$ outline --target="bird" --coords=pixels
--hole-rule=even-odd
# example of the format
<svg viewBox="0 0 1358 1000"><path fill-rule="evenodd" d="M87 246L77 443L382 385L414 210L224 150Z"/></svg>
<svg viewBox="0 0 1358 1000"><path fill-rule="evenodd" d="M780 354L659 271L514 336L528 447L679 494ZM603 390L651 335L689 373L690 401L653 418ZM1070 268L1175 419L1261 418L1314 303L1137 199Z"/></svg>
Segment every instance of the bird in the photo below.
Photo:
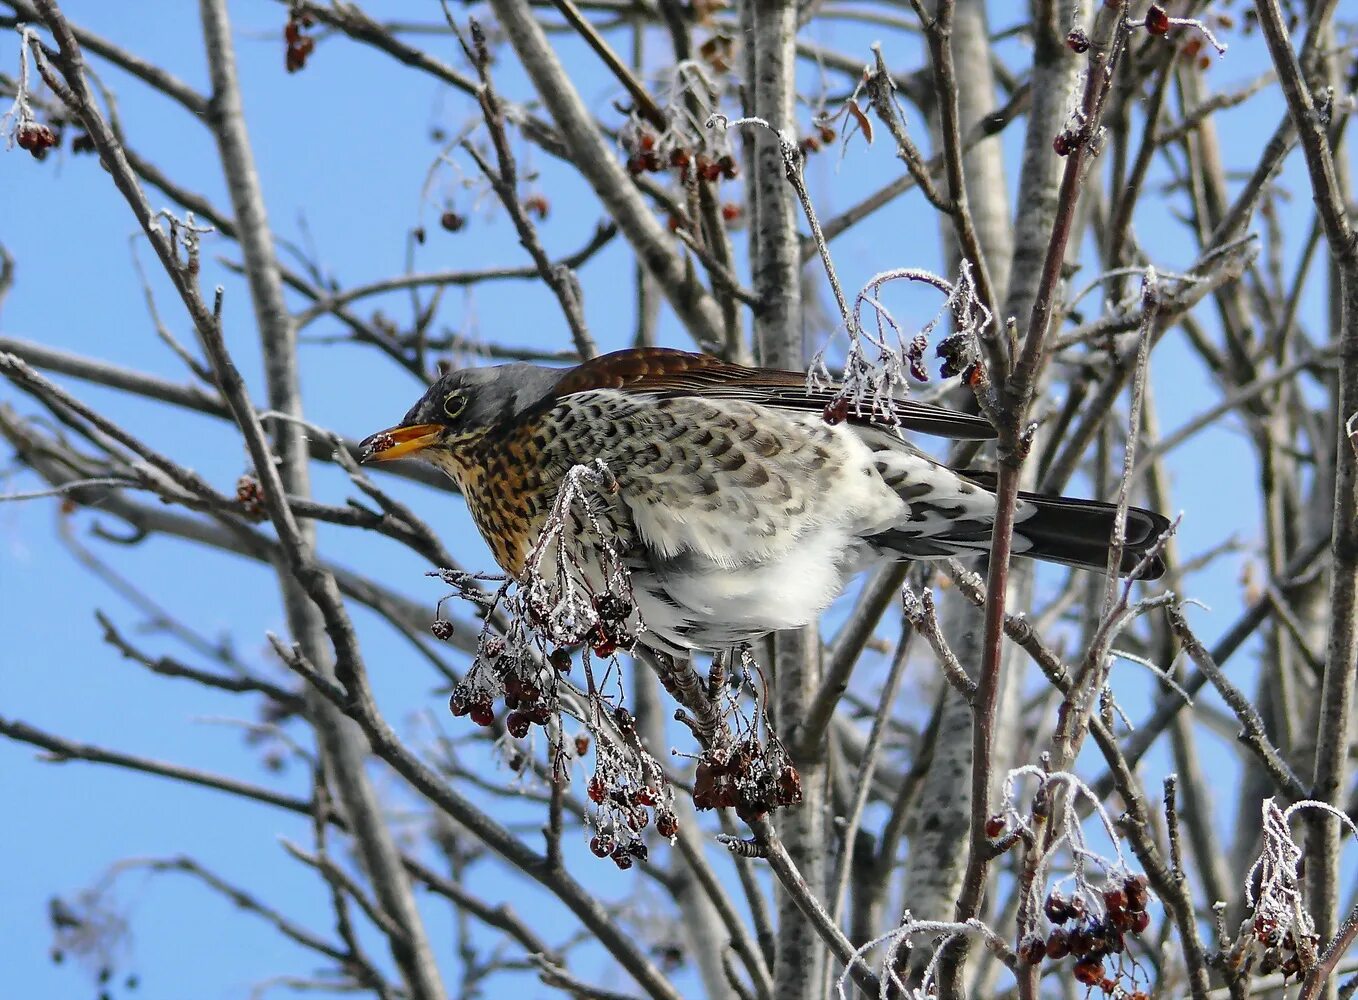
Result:
<svg viewBox="0 0 1358 1000"><path fill-rule="evenodd" d="M589 486L591 515L572 514L582 583L604 587L606 553L614 553L626 568L637 613L645 625L640 642L669 656L737 648L774 631L806 626L841 594L854 574L887 560L926 560L988 552L996 507L994 474L950 467L910 442L905 433L979 442L998 436L984 417L894 396L877 407L853 405L835 382L810 388L804 373L740 365L702 354L649 346L616 351L564 369L519 362L449 371L436 380L399 423L360 442L360 461L372 463L417 456L444 471L464 495L472 518L502 570L521 582L541 565L533 562L534 547L573 468L607 468L608 484ZM1018 556L1106 572L1117 508L1101 501L1020 492L1012 550ZM1166 571L1155 544L1170 525L1162 514L1129 506L1119 573L1155 580Z"/></svg>

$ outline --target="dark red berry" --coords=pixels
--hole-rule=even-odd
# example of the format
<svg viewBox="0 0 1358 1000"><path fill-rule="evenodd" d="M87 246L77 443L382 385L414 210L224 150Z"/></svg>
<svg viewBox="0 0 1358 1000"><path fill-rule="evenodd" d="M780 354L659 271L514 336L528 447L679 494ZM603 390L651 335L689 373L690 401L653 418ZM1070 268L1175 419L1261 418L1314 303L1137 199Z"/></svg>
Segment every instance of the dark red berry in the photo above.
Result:
<svg viewBox="0 0 1358 1000"><path fill-rule="evenodd" d="M619 706L614 709L613 715L615 723L623 733L629 733L633 731L635 723L631 714L624 706Z"/></svg>
<svg viewBox="0 0 1358 1000"><path fill-rule="evenodd" d="M727 154L720 157L717 163L717 167L721 175L727 179L733 179L738 175L739 171L738 166L735 160L731 155Z"/></svg>
<svg viewBox="0 0 1358 1000"><path fill-rule="evenodd" d="M1046 956L1046 943L1038 936L1029 936L1020 944L1019 953L1022 960L1029 965L1039 965Z"/></svg>
<svg viewBox="0 0 1358 1000"><path fill-rule="evenodd" d="M1104 977L1104 968L1101 961L1088 960L1077 963L1073 970L1076 980L1082 984L1091 986L1100 984Z"/></svg>
<svg viewBox="0 0 1358 1000"><path fill-rule="evenodd" d="M1130 929L1137 934L1143 933L1149 927L1150 919L1149 914L1144 910L1133 912L1133 921Z"/></svg>
<svg viewBox="0 0 1358 1000"><path fill-rule="evenodd" d="M1003 816L997 814L989 816L985 825L985 830L987 837L992 839L998 837L1004 832L1005 826L1005 820Z"/></svg>
<svg viewBox="0 0 1358 1000"><path fill-rule="evenodd" d="M567 674L571 671L572 659L570 651L564 647L558 647L552 651L549 657L549 661L555 670L561 674Z"/></svg>
<svg viewBox="0 0 1358 1000"><path fill-rule="evenodd" d="M1139 874L1128 878L1124 881L1123 888L1126 895L1128 908L1134 911L1144 910L1149 900L1148 883L1145 874Z"/></svg>
<svg viewBox="0 0 1358 1000"><path fill-rule="evenodd" d="M661 812L657 818L657 831L659 835L668 839L674 838L678 832L678 821L674 814L667 812Z"/></svg>
<svg viewBox="0 0 1358 1000"><path fill-rule="evenodd" d="M828 424L835 425L841 423L847 418L849 411L849 403L846 397L837 397L825 406L823 413L823 419Z"/></svg>
<svg viewBox="0 0 1358 1000"><path fill-rule="evenodd" d="M1059 156L1064 157L1069 155L1073 150L1073 144L1070 135L1065 132L1057 134L1053 141L1053 150Z"/></svg>
<svg viewBox="0 0 1358 1000"><path fill-rule="evenodd" d="M1152 35L1161 36L1166 35L1170 27L1170 20L1165 10L1157 5L1151 5L1146 14L1145 23L1146 30Z"/></svg>
<svg viewBox="0 0 1358 1000"><path fill-rule="evenodd" d="M1070 944L1069 937L1066 931L1060 928L1056 928L1051 931L1046 941L1045 952L1048 958L1058 960L1070 953Z"/></svg>
<svg viewBox="0 0 1358 1000"><path fill-rule="evenodd" d="M1053 891L1047 898L1044 904L1044 913L1050 921L1056 924L1064 923L1072 915L1066 900L1059 892Z"/></svg>
<svg viewBox="0 0 1358 1000"><path fill-rule="evenodd" d="M456 717L466 716L469 712L471 708L471 703L465 692L458 690L454 690L450 696L449 703L449 708L452 715Z"/></svg>
<svg viewBox="0 0 1358 1000"><path fill-rule="evenodd" d="M530 722L528 718L524 713L517 711L511 711L506 719L506 727L511 736L518 738L523 738L528 734L530 727Z"/></svg>
<svg viewBox="0 0 1358 1000"><path fill-rule="evenodd" d="M444 641L451 639L454 633L454 628L451 623L441 619L431 622L430 629L431 633L437 638Z"/></svg>
<svg viewBox="0 0 1358 1000"><path fill-rule="evenodd" d="M613 849L613 844L612 837L606 834L600 834L592 837L589 844L591 852L601 859L609 856Z"/></svg>
<svg viewBox="0 0 1358 1000"><path fill-rule="evenodd" d="M1110 913L1125 909L1127 905L1127 897L1125 892L1117 886L1104 890L1103 895L1105 906Z"/></svg>
<svg viewBox="0 0 1358 1000"><path fill-rule="evenodd" d="M647 807L655 805L655 792L649 787L643 787L636 790L632 796L632 803L638 806Z"/></svg>
<svg viewBox="0 0 1358 1000"><path fill-rule="evenodd" d="M605 786L602 778L596 774L590 778L587 787L587 793L590 800L597 804L602 803L605 797Z"/></svg>
<svg viewBox="0 0 1358 1000"><path fill-rule="evenodd" d="M447 210L442 213L440 217L440 224L443 229L450 232L457 232L464 228L466 222L466 218L460 214L452 210Z"/></svg>
<svg viewBox="0 0 1358 1000"><path fill-rule="evenodd" d="M1088 50L1090 46L1089 38L1083 30L1079 28L1074 28L1068 34L1066 40L1067 46L1074 52L1078 54L1082 54Z"/></svg>
<svg viewBox="0 0 1358 1000"><path fill-rule="evenodd" d="M488 727L494 723L495 717L493 706L488 703L481 703L472 707L469 714L471 719L477 726Z"/></svg>

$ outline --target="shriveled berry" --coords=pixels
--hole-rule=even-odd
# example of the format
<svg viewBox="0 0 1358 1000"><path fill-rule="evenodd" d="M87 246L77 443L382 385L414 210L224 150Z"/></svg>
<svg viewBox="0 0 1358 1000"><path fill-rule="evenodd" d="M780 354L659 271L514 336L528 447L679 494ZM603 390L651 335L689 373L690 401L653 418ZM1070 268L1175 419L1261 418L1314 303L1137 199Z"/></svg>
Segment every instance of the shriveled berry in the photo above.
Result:
<svg viewBox="0 0 1358 1000"><path fill-rule="evenodd" d="M1133 911L1133 921L1130 929L1137 934L1141 934L1148 928L1150 921L1149 915L1145 910Z"/></svg>
<svg viewBox="0 0 1358 1000"><path fill-rule="evenodd" d="M1069 936L1066 931L1060 928L1056 928L1051 931L1046 941L1045 952L1048 958L1056 960L1063 958L1070 953L1070 945Z"/></svg>
<svg viewBox="0 0 1358 1000"><path fill-rule="evenodd" d="M738 175L739 171L738 165L733 156L727 154L720 157L716 165L721 175L727 179L733 179Z"/></svg>
<svg viewBox="0 0 1358 1000"><path fill-rule="evenodd" d="M528 733L531 725L529 719L522 711L511 711L506 719L506 727L511 736L518 738L524 738Z"/></svg>
<svg viewBox="0 0 1358 1000"><path fill-rule="evenodd" d="M826 424L836 425L842 422L849 416L849 403L846 397L837 397L825 406L822 416Z"/></svg>
<svg viewBox="0 0 1358 1000"><path fill-rule="evenodd" d="M1059 892L1053 891L1048 896L1044 904L1044 913L1049 920L1057 925L1063 923L1072 916L1067 900Z"/></svg>
<svg viewBox="0 0 1358 1000"><path fill-rule="evenodd" d="M1164 9L1157 5L1151 5L1146 14L1145 23L1146 30L1152 35L1161 36L1166 35L1170 27L1170 18Z"/></svg>
<svg viewBox="0 0 1358 1000"><path fill-rule="evenodd" d="M648 859L648 849L644 841L639 839L631 842L627 847L627 852L637 859L644 861Z"/></svg>
<svg viewBox="0 0 1358 1000"><path fill-rule="evenodd" d="M1001 815L996 814L988 817L985 826L985 831L988 838L994 838L998 837L1004 832L1005 826L1005 818Z"/></svg>
<svg viewBox="0 0 1358 1000"><path fill-rule="evenodd" d="M1119 887L1115 886L1103 891L1103 896L1105 907L1111 912L1122 910L1126 908L1127 904L1127 897L1125 891Z"/></svg>
<svg viewBox="0 0 1358 1000"><path fill-rule="evenodd" d="M1076 964L1073 970L1076 980L1082 984L1092 986L1100 984L1104 977L1104 968L1101 961L1083 961Z"/></svg>
<svg viewBox="0 0 1358 1000"><path fill-rule="evenodd" d="M634 730L635 724L632 714L623 706L619 706L614 709L613 714L614 722L622 733L629 733Z"/></svg>
<svg viewBox="0 0 1358 1000"><path fill-rule="evenodd" d="M572 659L570 651L565 647L558 647L549 654L549 661L555 670L561 674L567 674L571 671Z"/></svg>
<svg viewBox="0 0 1358 1000"><path fill-rule="evenodd" d="M1130 910L1137 911L1144 910L1149 901L1148 881L1143 873L1124 879L1123 888L1127 901L1127 906Z"/></svg>
<svg viewBox="0 0 1358 1000"><path fill-rule="evenodd" d="M663 812L657 816L657 831L659 835L668 839L674 838L678 832L678 823L677 818L673 813Z"/></svg>
<svg viewBox="0 0 1358 1000"><path fill-rule="evenodd" d="M1072 51L1078 54L1082 54L1088 50L1090 46L1090 42L1086 33L1081 28L1074 28L1068 34L1066 38L1066 44Z"/></svg>
<svg viewBox="0 0 1358 1000"><path fill-rule="evenodd" d="M587 755L590 747L590 737L585 733L578 733L574 739L574 745L575 751L578 757L583 757Z"/></svg>
<svg viewBox="0 0 1358 1000"><path fill-rule="evenodd" d="M1039 965L1046 956L1046 944L1042 938L1034 935L1026 938L1021 942L1018 952L1021 959L1029 965Z"/></svg>
<svg viewBox="0 0 1358 1000"><path fill-rule="evenodd" d="M430 629L431 633L437 638L444 641L451 639L454 633L454 628L451 623L441 619L431 622Z"/></svg>

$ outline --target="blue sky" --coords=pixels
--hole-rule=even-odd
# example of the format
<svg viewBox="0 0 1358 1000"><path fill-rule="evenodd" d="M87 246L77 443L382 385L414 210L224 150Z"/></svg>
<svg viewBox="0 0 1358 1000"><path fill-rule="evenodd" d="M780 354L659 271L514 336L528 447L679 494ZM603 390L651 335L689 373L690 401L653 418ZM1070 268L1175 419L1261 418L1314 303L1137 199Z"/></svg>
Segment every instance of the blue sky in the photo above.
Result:
<svg viewBox="0 0 1358 1000"><path fill-rule="evenodd" d="M422 202L425 178L436 151L431 126L453 133L468 120L466 100L368 50L342 42L323 43L300 75L283 72L281 5L254 0L232 3L246 110L273 226L284 239L312 242L323 268L347 286L404 270L411 228L422 220L430 235L414 252L418 268L521 265L527 260L505 225L446 173ZM280 850L278 837L309 844L307 824L280 811L110 768L40 763L28 747L0 741L0 792L12 810L0 833L0 955L13 996L89 996L88 977L47 960L46 898L89 886L118 859L186 854L324 930L330 925L319 884ZM305 795L305 768L272 775L242 745L242 730L224 720L251 717L241 700L149 675L104 645L92 611L102 609L143 649L195 658L163 635L139 633L144 616L78 564L56 537L57 503L0 503L0 713L78 740L218 771ZM0 309L0 334L29 338L181 382L190 377L156 338L143 302L129 247L153 270L153 257L95 159L62 153L39 165L17 149L0 158L0 239L17 260L16 285ZM245 996L252 984L280 972L304 974L317 964L260 922L184 878L131 876L118 882L117 900L132 923L131 949L119 969L139 974L144 999ZM270 670L264 633L284 630L274 579L266 568L162 538L123 548L90 538L98 512L81 511L69 523L78 538L207 637L230 634L242 659ZM1260 540L1252 487L1253 458L1244 436L1227 426L1198 435L1172 462L1176 504L1185 511L1181 550L1191 557L1233 534L1252 547ZM306 346L302 354L306 410L310 419L356 438L393 421L419 393L416 381L357 346ZM210 134L178 107L109 69L127 134L136 148L218 205L227 204ZM227 491L246 465L238 439L215 420L126 400L106 390L62 379L74 392ZM206 89L195 5L136 0L118 4L73 0L63 5L71 17ZM565 345L567 332L549 292L537 284L508 282L445 295L440 324L518 345ZM890 266L938 266L935 218L917 195L900 201L833 247L847 289ZM391 631L362 609L355 611L381 704L395 723L444 714L435 676ZM602 347L623 346L632 331L631 260L618 240L582 270L587 317ZM430 605L443 593L419 560L380 540L321 526L321 550ZM585 187L539 153L528 157L553 205L541 235L554 256L582 246L600 216ZM1155 354L1154 371L1162 427L1174 428L1218 398L1185 347L1172 335ZM828 154L813 163L811 189L826 216L894 174L897 164L881 142L869 150L855 143L838 170ZM459 504L443 493L392 485L436 525L467 566L492 564ZM1283 112L1276 93L1220 117L1226 162L1243 166ZM204 280L226 284L229 345L254 388L261 388L250 306L242 282L211 262ZM1138 217L1138 234L1159 263L1174 270L1192 263L1192 248L1169 208L1151 194ZM1238 557L1195 579L1190 592L1215 610L1196 616L1206 638L1228 625L1241 605ZM1240 38L1210 76L1221 89L1253 78L1263 66L1262 45ZM585 96L598 108L617 95L579 44L560 41ZM1309 225L1309 195L1295 155L1283 175L1293 191L1285 224L1295 234ZM480 865L473 878L491 900L527 898L522 881ZM166 282L152 278L163 318L178 337L191 342L191 331ZM453 977L451 925L443 908L429 906L432 938ZM863 29L840 22L814 37L847 50L867 52ZM316 494L337 503L353 491L330 467L316 466ZM384 17L438 20L436 3L384 2ZM463 233L445 234L435 223L445 195L472 219ZM931 315L937 304L921 294L893 292L898 315ZM1323 330L1322 289L1313 282L1302 320ZM495 69L505 92L524 97L524 82L506 60ZM460 66L452 41L424 36L418 42ZM887 45L893 65L917 65L912 43ZM613 894L633 887L585 865L581 870ZM12 36L0 46L0 69L15 73L18 44ZM37 480L21 473L0 479L0 491L35 489ZM32 413L35 406L8 386L0 386L0 401ZM1125 694L1134 718L1145 703L1138 677ZM382 307L404 321L408 296L391 296ZM207 238L204 254L234 256L224 241ZM1021 139L1020 125L1003 137L1012 153ZM687 347L666 320L664 342ZM323 319L306 332L335 333L336 325ZM1208 736L1203 743L1216 762L1227 760ZM1146 784L1160 780L1151 761Z"/></svg>

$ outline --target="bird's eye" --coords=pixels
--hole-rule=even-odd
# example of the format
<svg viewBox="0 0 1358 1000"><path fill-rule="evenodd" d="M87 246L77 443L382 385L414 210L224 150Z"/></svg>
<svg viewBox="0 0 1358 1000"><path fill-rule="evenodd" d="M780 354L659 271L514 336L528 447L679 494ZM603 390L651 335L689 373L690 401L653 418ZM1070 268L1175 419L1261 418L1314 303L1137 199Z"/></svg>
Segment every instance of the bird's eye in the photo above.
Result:
<svg viewBox="0 0 1358 1000"><path fill-rule="evenodd" d="M443 405L443 409L446 416L449 420L454 420L462 413L467 404L467 397L463 392L454 391L445 398Z"/></svg>

